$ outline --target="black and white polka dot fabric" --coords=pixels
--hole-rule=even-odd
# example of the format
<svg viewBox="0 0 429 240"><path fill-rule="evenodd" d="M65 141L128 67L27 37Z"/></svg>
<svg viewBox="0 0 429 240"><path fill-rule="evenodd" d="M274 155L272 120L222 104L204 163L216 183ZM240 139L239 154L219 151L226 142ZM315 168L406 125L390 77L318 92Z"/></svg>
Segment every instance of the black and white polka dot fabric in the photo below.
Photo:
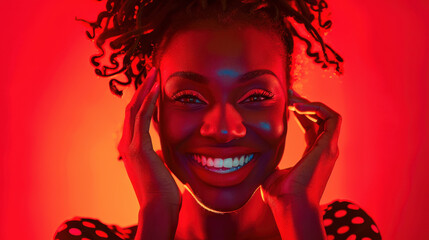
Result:
<svg viewBox="0 0 429 240"><path fill-rule="evenodd" d="M137 230L137 226L133 226L125 228L120 227L116 225L107 225L103 223L96 219L75 217L73 219L65 221L57 230L54 237L55 240L117 240L134 239Z"/></svg>
<svg viewBox="0 0 429 240"><path fill-rule="evenodd" d="M329 240L380 240L381 236L377 226L371 217L357 205L346 200L335 200L328 204L322 204L324 225ZM116 225L107 225L96 219L76 217L70 220L65 221L57 230L54 236L54 240L129 240L134 239L137 230L137 226L124 227L120 227Z"/></svg>
<svg viewBox="0 0 429 240"><path fill-rule="evenodd" d="M325 229L327 234L328 240L377 240L382 239L378 228L374 221L364 210L357 205L346 200L337 200L320 207L323 209L323 217Z"/></svg>

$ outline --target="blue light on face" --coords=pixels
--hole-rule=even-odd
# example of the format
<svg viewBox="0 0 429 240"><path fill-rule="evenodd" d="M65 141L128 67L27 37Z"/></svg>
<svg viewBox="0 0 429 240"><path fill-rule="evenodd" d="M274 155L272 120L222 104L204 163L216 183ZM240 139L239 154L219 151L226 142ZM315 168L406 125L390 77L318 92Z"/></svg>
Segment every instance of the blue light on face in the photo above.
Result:
<svg viewBox="0 0 429 240"><path fill-rule="evenodd" d="M231 69L222 69L217 72L218 76L222 77L225 76L231 77L234 78L238 76L240 74L236 71Z"/></svg>
<svg viewBox="0 0 429 240"><path fill-rule="evenodd" d="M223 134L227 134L229 132L226 130L221 130L222 135Z"/></svg>
<svg viewBox="0 0 429 240"><path fill-rule="evenodd" d="M260 125L261 128L267 131L271 130L271 127L269 123L265 122L261 122Z"/></svg>

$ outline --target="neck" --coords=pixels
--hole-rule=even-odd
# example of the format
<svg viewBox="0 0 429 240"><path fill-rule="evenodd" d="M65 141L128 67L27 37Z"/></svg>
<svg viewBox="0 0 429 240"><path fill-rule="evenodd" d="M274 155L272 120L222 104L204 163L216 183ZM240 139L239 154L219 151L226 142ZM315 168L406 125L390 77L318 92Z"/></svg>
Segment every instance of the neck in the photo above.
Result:
<svg viewBox="0 0 429 240"><path fill-rule="evenodd" d="M179 221L176 233L176 239L237 239L242 238L246 239L256 237L271 237L279 234L274 218L271 211L267 205L263 202L258 190L243 207L236 211L222 214L210 212L201 206L186 189L182 197L182 205L179 217Z"/></svg>

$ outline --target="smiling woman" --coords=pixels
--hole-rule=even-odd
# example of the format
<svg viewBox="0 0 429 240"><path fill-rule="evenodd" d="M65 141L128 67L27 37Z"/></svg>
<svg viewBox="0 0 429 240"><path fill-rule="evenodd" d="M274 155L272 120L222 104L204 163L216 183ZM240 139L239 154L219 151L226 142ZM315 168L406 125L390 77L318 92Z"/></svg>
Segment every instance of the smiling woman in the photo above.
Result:
<svg viewBox="0 0 429 240"><path fill-rule="evenodd" d="M92 219L77 219L66 222L57 232L56 239L76 239L100 237L150 239L321 239L337 237L341 239L363 237L380 238L373 221L365 212L352 203L337 201L320 209L320 200L338 155L338 140L341 122L340 115L322 103L308 101L293 91L290 73L292 66L294 38L302 39L307 45L307 54L324 67L334 65L339 72L342 60L322 39L312 24L316 13L320 28L330 28L330 22L321 21L321 14L326 5L326 1L262 1L110 1L95 23L90 23L94 30L104 24L96 43L103 53L92 58L93 65L100 67L99 58L104 55L104 44L108 39L113 52L110 56L111 66L102 66L95 71L98 75L107 77L124 72L128 81L110 80L110 87L113 93L122 95L119 85L134 84L137 90L127 108L122 138L118 148L140 204L138 227L124 229L106 225ZM283 155L290 109L305 129L307 148L298 164L292 168L281 170L277 167ZM160 138L162 152L155 153L148 130L151 120ZM174 174L187 188L182 195L171 174ZM299 28L307 30L308 38L300 36ZM320 52L312 52L312 42L319 46Z"/></svg>
<svg viewBox="0 0 429 240"><path fill-rule="evenodd" d="M154 119L155 127L159 132L162 148L167 166L183 183L187 183L192 191L206 207L219 211L233 211L244 205L258 187L276 167L281 158L285 142L287 118L286 104L287 98L285 61L281 53L286 50L275 46L282 46L280 38L276 38L268 33L250 26L241 28L234 25L222 28L216 26L214 21L201 21L197 23L201 29L189 30L176 34L175 38L165 50L160 65L161 96L159 104L159 119ZM235 171L224 173L220 178L219 171L226 170L222 163L230 161L242 166ZM201 157L201 164L191 158L194 154ZM226 71L233 75L218 74ZM185 69L187 74L177 74ZM217 39L217 45L213 44L212 39ZM236 48L231 54L231 45ZM165 75L168 81L162 81Z"/></svg>

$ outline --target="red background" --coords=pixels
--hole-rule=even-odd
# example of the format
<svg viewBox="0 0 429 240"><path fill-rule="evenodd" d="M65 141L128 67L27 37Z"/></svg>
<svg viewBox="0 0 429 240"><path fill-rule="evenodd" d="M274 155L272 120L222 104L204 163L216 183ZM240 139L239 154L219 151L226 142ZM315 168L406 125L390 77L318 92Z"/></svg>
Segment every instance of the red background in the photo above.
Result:
<svg viewBox="0 0 429 240"><path fill-rule="evenodd" d="M88 57L97 51L84 34L85 26L75 21L74 16L93 19L104 4L86 0L66 1L41 0L37 1L2 1L3 11L0 18L2 24L0 41L2 76L1 92L0 195L0 239L50 239L61 222L74 216L97 217L106 223L126 226L137 223L138 204L122 163L117 161L116 145L120 137L125 105L132 95L130 90L122 100L114 96L108 90L107 79L96 78ZM424 228L428 225L429 199L427 174L429 154L427 139L429 135L429 96L428 23L429 4L425 0L359 1L329 0L333 28L326 40L345 58L345 74L339 78L330 71L324 71L304 58L299 58L302 67L297 70L298 81L295 90L312 100L324 102L343 115L343 124L340 139L340 155L321 203L339 198L353 200L373 217L385 239L421 239L429 234ZM282 167L294 164L304 149L304 137L292 118Z"/></svg>

